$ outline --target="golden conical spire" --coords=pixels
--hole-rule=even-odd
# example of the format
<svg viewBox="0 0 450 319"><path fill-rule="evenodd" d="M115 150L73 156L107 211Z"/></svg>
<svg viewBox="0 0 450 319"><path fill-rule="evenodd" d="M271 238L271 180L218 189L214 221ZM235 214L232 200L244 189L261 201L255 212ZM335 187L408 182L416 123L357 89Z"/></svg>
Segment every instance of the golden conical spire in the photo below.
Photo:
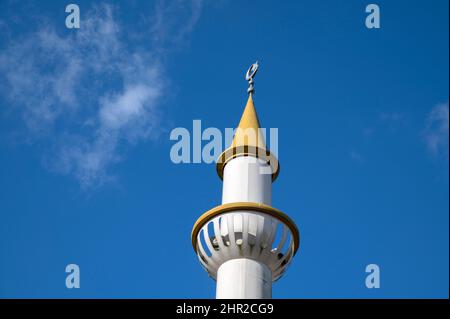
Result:
<svg viewBox="0 0 450 319"><path fill-rule="evenodd" d="M246 146L257 147L264 149L266 149L265 142L264 138L261 132L260 125L253 101L252 94L250 94L247 103L236 131L232 142L231 147L242 147Z"/></svg>
<svg viewBox="0 0 450 319"><path fill-rule="evenodd" d="M217 161L216 169L220 178L223 178L223 172L226 164L231 160L240 156L251 156L267 162L272 168L272 180L275 180L279 173L279 165L278 161L274 155L270 153L267 149L253 101L252 96L254 92L253 79L258 69L258 64L257 62L251 66L247 72L246 79L249 83L249 87L247 91L249 95L247 103L238 126L235 132L231 146L220 155Z"/></svg>

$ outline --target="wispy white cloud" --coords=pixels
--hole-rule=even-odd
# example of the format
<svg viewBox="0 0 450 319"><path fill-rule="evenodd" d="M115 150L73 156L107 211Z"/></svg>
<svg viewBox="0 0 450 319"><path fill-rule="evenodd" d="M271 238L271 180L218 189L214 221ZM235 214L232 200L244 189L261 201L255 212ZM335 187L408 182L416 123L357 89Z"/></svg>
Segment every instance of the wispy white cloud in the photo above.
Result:
<svg viewBox="0 0 450 319"><path fill-rule="evenodd" d="M423 137L429 151L435 156L443 154L448 158L449 150L449 106L448 102L446 103L438 104L432 108L426 119L425 128L423 131Z"/></svg>
<svg viewBox="0 0 450 319"><path fill-rule="evenodd" d="M113 7L104 4L96 6L83 15L81 28L67 35L59 35L56 28L48 25L11 42L0 54L0 79L7 85L0 88L0 94L20 113L28 132L34 139L46 142L45 157L46 166L53 171L74 176L83 188L96 186L112 179L111 166L125 158L123 150L141 140L158 137L161 133L161 96L165 93L168 77L164 71L163 52L168 52L166 42L170 41L171 45L184 40L191 32L200 15L201 1L187 2L171 2L169 7L165 2L158 2L153 24L148 27L149 42L154 42L151 50L142 51L124 39L127 35L113 15ZM181 23L173 16L181 12L189 17ZM164 41L154 40L163 37Z"/></svg>
<svg viewBox="0 0 450 319"><path fill-rule="evenodd" d="M189 34L191 34L201 15L203 0L198 0L184 1L180 0L174 1L166 1L160 0L156 2L155 9L155 14L151 17L152 21L152 26L150 31L152 42L157 50L161 52L176 47L182 46L185 42Z"/></svg>

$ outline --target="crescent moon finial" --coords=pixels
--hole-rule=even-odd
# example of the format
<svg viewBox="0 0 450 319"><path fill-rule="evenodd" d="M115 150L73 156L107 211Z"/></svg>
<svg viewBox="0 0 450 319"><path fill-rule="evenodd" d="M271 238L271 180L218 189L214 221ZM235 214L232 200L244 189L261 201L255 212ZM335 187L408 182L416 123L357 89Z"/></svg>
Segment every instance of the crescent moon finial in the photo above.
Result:
<svg viewBox="0 0 450 319"><path fill-rule="evenodd" d="M245 78L248 82L249 84L248 91L247 89L248 94L253 94L254 92L254 78L258 70L259 66L258 61L255 62L255 63L250 66L246 73Z"/></svg>

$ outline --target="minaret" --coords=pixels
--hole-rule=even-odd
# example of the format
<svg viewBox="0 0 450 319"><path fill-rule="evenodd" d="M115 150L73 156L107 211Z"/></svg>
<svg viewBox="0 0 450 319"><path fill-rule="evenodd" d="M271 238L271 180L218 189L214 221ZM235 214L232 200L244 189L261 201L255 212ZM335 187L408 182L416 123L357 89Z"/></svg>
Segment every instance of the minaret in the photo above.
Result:
<svg viewBox="0 0 450 319"><path fill-rule="evenodd" d="M253 101L253 79L258 69L258 64L254 63L247 72L246 78L249 83L247 103L230 147L221 154L216 165L218 175L223 181L222 204L204 213L196 222L192 231L192 244L200 262L211 277L217 281L216 298L222 299L237 298L272 298L272 282L280 278L283 274L299 247L299 233L295 224L287 215L271 206L271 196L272 184L277 177L280 169L276 158L266 147Z"/></svg>

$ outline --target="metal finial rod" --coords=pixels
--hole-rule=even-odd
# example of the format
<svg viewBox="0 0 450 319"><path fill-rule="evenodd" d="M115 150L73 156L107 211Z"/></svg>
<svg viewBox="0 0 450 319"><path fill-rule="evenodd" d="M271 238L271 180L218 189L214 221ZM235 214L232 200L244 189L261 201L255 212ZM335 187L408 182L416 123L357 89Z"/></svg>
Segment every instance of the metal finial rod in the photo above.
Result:
<svg viewBox="0 0 450 319"><path fill-rule="evenodd" d="M254 81L253 79L256 74L258 70L259 65L257 60L255 63L250 66L246 74L245 78L249 83L249 87L247 91L249 95L254 93Z"/></svg>

